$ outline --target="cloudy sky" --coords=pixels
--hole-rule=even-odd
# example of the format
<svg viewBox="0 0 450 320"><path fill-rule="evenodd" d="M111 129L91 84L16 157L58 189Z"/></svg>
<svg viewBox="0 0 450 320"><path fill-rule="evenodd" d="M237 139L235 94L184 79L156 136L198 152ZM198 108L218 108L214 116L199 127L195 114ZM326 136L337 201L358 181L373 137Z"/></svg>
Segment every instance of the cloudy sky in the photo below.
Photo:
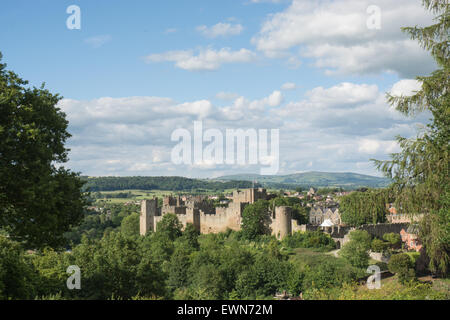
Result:
<svg viewBox="0 0 450 320"><path fill-rule="evenodd" d="M68 167L85 175L180 175L190 177L215 177L227 174L260 172L260 165L231 165L207 163L194 165L178 165L171 162L171 151L177 143L171 140L171 135L178 127L193 131L193 121L203 121L204 129L217 129L225 134L226 129L279 129L279 174L309 171L355 172L378 175L369 158L387 159L390 153L398 151L394 136L414 136L421 125L427 121L427 114L409 120L386 104L385 93L407 94L419 88L414 76L428 74L436 67L428 54L401 32L400 26L429 25L433 18L421 7L421 0L247 0L87 1L47 1L3 0L0 15L0 49L7 66L38 87L44 81L47 88L62 95L60 107L67 115L72 136L67 145L71 149ZM66 21L71 14L65 11L71 5L77 5L81 11L80 29L67 29Z"/></svg>

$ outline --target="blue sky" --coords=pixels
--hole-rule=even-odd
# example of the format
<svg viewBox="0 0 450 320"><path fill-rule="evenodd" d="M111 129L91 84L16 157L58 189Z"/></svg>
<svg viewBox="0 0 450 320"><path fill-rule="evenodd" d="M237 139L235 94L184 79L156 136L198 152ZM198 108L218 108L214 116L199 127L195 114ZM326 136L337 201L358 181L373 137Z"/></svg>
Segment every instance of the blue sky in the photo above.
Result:
<svg viewBox="0 0 450 320"><path fill-rule="evenodd" d="M389 153L398 150L393 139L396 134L415 135L417 124L426 121L426 116L408 120L389 108L384 99L385 91L407 93L418 88L413 76L433 71L434 64L425 52L399 30L400 26L428 24L431 17L421 8L421 1L356 0L316 1L297 0L133 1L38 1L4 0L0 13L0 50L8 67L38 87L43 81L51 91L59 93L65 98L60 105L70 121L70 168L88 175L179 175L195 177L210 177L239 172L259 172L258 166L231 166L206 164L194 166L174 165L169 156L174 144L169 138L176 127L191 128L194 120L202 120L207 127L223 130L227 128L280 128L280 174L311 170L330 171L351 171L377 175L369 158L387 158ZM68 30L66 7L77 4L81 11L81 30ZM374 4L380 9L381 29L369 29L365 24L370 15L365 9Z"/></svg>

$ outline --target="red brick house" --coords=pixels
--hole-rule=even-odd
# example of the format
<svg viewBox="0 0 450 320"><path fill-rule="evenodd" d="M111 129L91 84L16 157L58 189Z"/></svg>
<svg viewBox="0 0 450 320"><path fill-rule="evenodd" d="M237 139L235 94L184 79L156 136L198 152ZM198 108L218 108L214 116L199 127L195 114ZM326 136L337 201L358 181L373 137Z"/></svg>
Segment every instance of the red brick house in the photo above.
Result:
<svg viewBox="0 0 450 320"><path fill-rule="evenodd" d="M421 243L419 238L418 237L418 225L416 224L412 224L408 226L406 230L404 229L401 230L400 233L402 240L403 243L404 242L406 250L414 250L418 253L422 247L422 243Z"/></svg>

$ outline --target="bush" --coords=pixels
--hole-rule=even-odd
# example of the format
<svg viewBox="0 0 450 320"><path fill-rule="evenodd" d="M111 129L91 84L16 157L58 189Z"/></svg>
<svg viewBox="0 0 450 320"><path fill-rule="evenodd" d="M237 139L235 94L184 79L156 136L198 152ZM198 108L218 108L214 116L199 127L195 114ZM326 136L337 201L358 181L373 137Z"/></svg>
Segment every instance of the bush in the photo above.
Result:
<svg viewBox="0 0 450 320"><path fill-rule="evenodd" d="M400 248L401 242L401 238L400 234L394 233L387 233L383 235L383 239L387 241L392 248Z"/></svg>
<svg viewBox="0 0 450 320"><path fill-rule="evenodd" d="M27 299L34 298L33 277L32 270L25 260L25 254L19 243L0 235L0 299Z"/></svg>
<svg viewBox="0 0 450 320"><path fill-rule="evenodd" d="M371 245L371 247L372 251L377 252L382 252L386 250L389 244L379 239L373 239Z"/></svg>
<svg viewBox="0 0 450 320"><path fill-rule="evenodd" d="M389 271L393 273L397 274L399 280L402 284L414 279L415 275L411 258L405 253L400 253L402 254L397 254L392 256L389 261L388 266Z"/></svg>
<svg viewBox="0 0 450 320"><path fill-rule="evenodd" d="M301 232L299 231L293 234L286 237L282 240L283 245L292 248L322 248L327 251L334 249L336 245L333 239L328 235L318 230L316 231L311 231Z"/></svg>
<svg viewBox="0 0 450 320"><path fill-rule="evenodd" d="M371 242L371 238L367 231L355 230L350 233L350 241L346 244L343 247L340 251L339 254L350 263L353 267L364 269L368 267L369 263L369 256L368 251L370 248Z"/></svg>
<svg viewBox="0 0 450 320"><path fill-rule="evenodd" d="M355 276L354 269L346 267L343 267L336 263L336 261L328 260L318 265L313 268L308 268L304 275L303 288L307 289L307 291L313 289L319 289L339 287L344 283L348 283L352 281Z"/></svg>

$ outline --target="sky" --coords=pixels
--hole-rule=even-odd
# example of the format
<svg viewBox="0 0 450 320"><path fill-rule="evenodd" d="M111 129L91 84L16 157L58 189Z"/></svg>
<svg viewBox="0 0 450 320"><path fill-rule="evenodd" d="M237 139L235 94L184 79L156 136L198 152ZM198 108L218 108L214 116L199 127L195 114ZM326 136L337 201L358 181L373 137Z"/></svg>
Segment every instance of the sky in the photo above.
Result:
<svg viewBox="0 0 450 320"><path fill-rule="evenodd" d="M426 114L407 119L386 102L386 92L404 96L420 88L415 76L429 74L436 66L428 53L401 31L400 27L431 24L432 16L423 9L420 0L185 0L146 1L90 0L85 1L41 0L3 0L0 15L0 51L9 68L36 87L45 82L46 88L63 97L58 106L66 114L72 136L67 143L70 161L63 165L84 175L97 176L174 175L203 178L242 173L260 173L264 162L235 164L201 161L191 164L178 164L173 161L173 151L178 142L171 139L175 130L184 129L193 133L194 122L201 120L204 130L215 129L225 134L227 129L260 130L279 130L279 153L276 174L287 174L307 171L352 172L381 176L369 159L389 159L389 154L399 151L395 136L414 137L430 116ZM66 9L73 5L80 9L79 20L73 20L74 11ZM79 28L68 28L69 24L79 21Z"/></svg>

